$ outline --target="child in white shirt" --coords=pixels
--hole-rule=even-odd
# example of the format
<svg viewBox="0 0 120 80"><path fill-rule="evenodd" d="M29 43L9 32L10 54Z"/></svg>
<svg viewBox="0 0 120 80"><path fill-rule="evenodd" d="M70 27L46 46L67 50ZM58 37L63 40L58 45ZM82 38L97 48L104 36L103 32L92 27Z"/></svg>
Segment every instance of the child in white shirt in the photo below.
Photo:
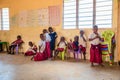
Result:
<svg viewBox="0 0 120 80"><path fill-rule="evenodd" d="M55 60L55 58L59 53L60 52L64 51L66 46L67 46L67 44L64 37L61 37L59 42L57 46L58 46L56 50L55 49L54 58Z"/></svg>
<svg viewBox="0 0 120 80"><path fill-rule="evenodd" d="M86 60L86 47L87 41L85 40L87 40L83 30L80 30L80 36L79 40L80 44L79 42L80 46L80 51L83 55L84 56L84 60Z"/></svg>

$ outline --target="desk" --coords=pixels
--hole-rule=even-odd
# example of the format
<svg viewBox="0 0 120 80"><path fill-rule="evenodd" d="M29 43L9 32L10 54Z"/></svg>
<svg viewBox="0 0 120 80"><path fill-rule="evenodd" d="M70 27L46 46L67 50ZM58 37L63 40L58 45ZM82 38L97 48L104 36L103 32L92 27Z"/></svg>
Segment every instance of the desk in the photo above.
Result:
<svg viewBox="0 0 120 80"><path fill-rule="evenodd" d="M7 53L8 51L8 42L0 42L1 45L2 43L2 46L5 46ZM3 50L4 50L4 49L3 48Z"/></svg>

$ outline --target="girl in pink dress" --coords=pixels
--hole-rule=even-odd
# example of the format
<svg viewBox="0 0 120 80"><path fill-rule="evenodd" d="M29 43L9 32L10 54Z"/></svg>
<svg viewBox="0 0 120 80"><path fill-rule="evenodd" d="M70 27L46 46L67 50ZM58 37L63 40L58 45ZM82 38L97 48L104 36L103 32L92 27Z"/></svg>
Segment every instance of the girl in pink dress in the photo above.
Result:
<svg viewBox="0 0 120 80"><path fill-rule="evenodd" d="M31 56L36 54L37 50L37 46L35 45L30 41L29 40L28 46L29 44L29 49L25 52L25 56Z"/></svg>

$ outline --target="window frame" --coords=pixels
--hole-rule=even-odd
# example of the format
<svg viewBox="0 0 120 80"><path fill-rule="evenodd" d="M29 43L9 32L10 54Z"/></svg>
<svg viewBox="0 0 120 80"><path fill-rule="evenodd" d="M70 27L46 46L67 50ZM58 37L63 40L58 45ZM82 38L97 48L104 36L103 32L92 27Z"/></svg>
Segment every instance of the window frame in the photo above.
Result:
<svg viewBox="0 0 120 80"><path fill-rule="evenodd" d="M85 28L84 27L82 28L83 27L79 28L79 0L76 0L76 18L75 16L76 20L76 25L74 29L91 29L93 27ZM93 21L92 26L95 25L96 25L96 0L93 0L93 18L92 23ZM111 26L109 27L100 27L100 29L109 29L113 28L113 0L112 1L112 6L111 13L112 11L111 18ZM72 28L67 28L69 27L65 28L64 25L64 1L66 0L63 0L63 16L62 20L63 24L62 22L62 28L64 29L68 29L68 30ZM110 0L108 0L108 1L109 1Z"/></svg>
<svg viewBox="0 0 120 80"><path fill-rule="evenodd" d="M10 29L10 11L9 10L11 10L7 7L3 7L5 8L0 8L0 17L1 15L0 19L1 17L0 26L0 31L9 31ZM8 14L7 17L9 18L5 18L8 20L8 25L7 23L8 27L3 27L7 24L3 24L7 21L3 21L3 16L4 16L3 12L4 11L2 10L7 8L8 10ZM5 29L6 28L8 29Z"/></svg>

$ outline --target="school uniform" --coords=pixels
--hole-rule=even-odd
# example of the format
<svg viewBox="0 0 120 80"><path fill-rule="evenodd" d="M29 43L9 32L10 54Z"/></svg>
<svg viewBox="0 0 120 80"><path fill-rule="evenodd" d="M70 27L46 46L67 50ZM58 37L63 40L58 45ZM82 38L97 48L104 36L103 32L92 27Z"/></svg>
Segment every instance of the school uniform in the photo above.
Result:
<svg viewBox="0 0 120 80"><path fill-rule="evenodd" d="M44 34L44 35L46 38L45 42L46 40L46 49L45 47L47 58L50 58L51 56L50 44L51 38L49 34L47 33Z"/></svg>
<svg viewBox="0 0 120 80"><path fill-rule="evenodd" d="M37 49L36 45L33 45L33 47L29 47L29 49L25 52L25 56L31 56L36 54L37 50Z"/></svg>
<svg viewBox="0 0 120 80"><path fill-rule="evenodd" d="M60 52L64 51L64 50L66 46L66 42L61 41L58 46L57 49L57 51L61 51Z"/></svg>
<svg viewBox="0 0 120 80"><path fill-rule="evenodd" d="M82 53L86 52L86 46L87 44L83 39L84 36L85 41L86 40L87 40L85 35L83 35L83 38L81 35L79 38L79 43L80 41L79 46L80 44L79 48L80 46L80 50Z"/></svg>
<svg viewBox="0 0 120 80"><path fill-rule="evenodd" d="M34 57L34 61L39 61L46 60L47 57L45 49L46 47L46 42L42 40L40 42L39 40L40 52L37 52L35 56Z"/></svg>
<svg viewBox="0 0 120 80"><path fill-rule="evenodd" d="M78 59L79 49L79 42L77 41L73 41L73 45L74 55L74 60L75 58ZM76 57L76 55L77 55L77 56Z"/></svg>
<svg viewBox="0 0 120 80"><path fill-rule="evenodd" d="M23 42L23 40L19 39L17 40L16 40L13 42L12 43L9 47L9 53L10 55L12 50L12 54L14 54L14 50L17 45L20 46Z"/></svg>
<svg viewBox="0 0 120 80"><path fill-rule="evenodd" d="M97 38L91 41L90 55L90 62L96 63L100 63L98 64L102 63L102 57L100 45L101 41L100 42L99 38ZM93 34L90 34L89 39L91 39L97 36L95 33L91 33ZM99 36L101 36L100 33Z"/></svg>
<svg viewBox="0 0 120 80"><path fill-rule="evenodd" d="M55 50L55 44L56 40L55 42L57 34L56 32L52 32L50 33L49 34L51 38L50 45L51 50Z"/></svg>

